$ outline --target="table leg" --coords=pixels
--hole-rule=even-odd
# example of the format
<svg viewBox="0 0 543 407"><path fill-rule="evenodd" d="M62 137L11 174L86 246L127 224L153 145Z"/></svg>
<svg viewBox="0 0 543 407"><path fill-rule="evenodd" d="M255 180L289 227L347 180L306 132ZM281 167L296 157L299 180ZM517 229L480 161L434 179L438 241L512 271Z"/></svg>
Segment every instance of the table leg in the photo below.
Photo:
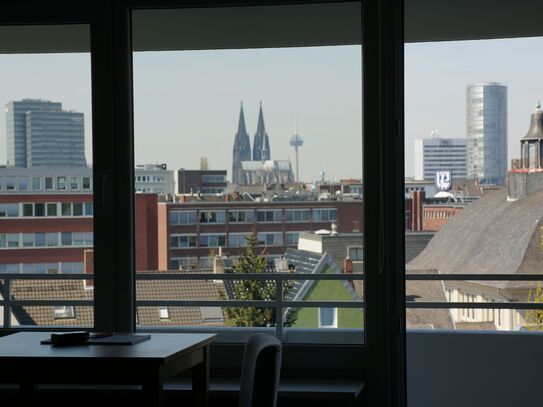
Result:
<svg viewBox="0 0 543 407"><path fill-rule="evenodd" d="M145 405L159 407L163 407L164 403L163 398L163 376L161 368L157 368L157 370L153 372L149 372L146 376L146 380L142 385L143 397L145 401Z"/></svg>
<svg viewBox="0 0 543 407"><path fill-rule="evenodd" d="M192 368L192 383L193 405L196 407L208 407L209 403L209 358L210 346L208 345L203 348L203 361Z"/></svg>
<svg viewBox="0 0 543 407"><path fill-rule="evenodd" d="M20 397L24 403L24 404L31 405L36 401L37 391L37 385L33 383L20 383L19 389L19 393Z"/></svg>

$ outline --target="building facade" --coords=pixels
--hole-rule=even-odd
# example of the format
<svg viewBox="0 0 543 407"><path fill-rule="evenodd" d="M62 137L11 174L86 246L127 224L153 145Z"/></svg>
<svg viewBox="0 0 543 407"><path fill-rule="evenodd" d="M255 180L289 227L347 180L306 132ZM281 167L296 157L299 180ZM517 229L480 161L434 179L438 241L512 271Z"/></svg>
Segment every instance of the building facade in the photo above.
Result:
<svg viewBox="0 0 543 407"><path fill-rule="evenodd" d="M189 170L181 169L177 171L177 194L188 194L192 193L197 194L222 194L226 191L227 183L227 170Z"/></svg>
<svg viewBox="0 0 543 407"><path fill-rule="evenodd" d="M454 179L465 179L467 174L467 140L459 138L427 138L425 139L419 139L415 140L415 180L434 180L436 171L445 170L450 170Z"/></svg>
<svg viewBox="0 0 543 407"><path fill-rule="evenodd" d="M137 165L135 169L135 193L154 193L159 195L170 194L175 194L175 176L173 170L168 170L166 164L147 164L143 165Z"/></svg>
<svg viewBox="0 0 543 407"><path fill-rule="evenodd" d="M467 178L477 178L483 184L503 185L507 174L507 86L497 83L470 84L467 88L466 100L467 140Z"/></svg>
<svg viewBox="0 0 543 407"><path fill-rule="evenodd" d="M83 113L63 111L61 103L42 100L26 99L11 102L6 105L7 144L7 166L24 167L86 167L84 139L84 118Z"/></svg>
<svg viewBox="0 0 543 407"><path fill-rule="evenodd" d="M327 201L261 202L251 201L207 202L203 200L195 200L191 202L158 202L159 253L159 270L200 267L205 268L210 267L213 257L221 247L222 254L237 256L243 249L246 244L245 236L256 233L258 240L258 247L269 256L279 256L284 254L287 247L297 247L299 233L331 228L332 223L337 223L339 232L361 232L363 225L363 201Z"/></svg>

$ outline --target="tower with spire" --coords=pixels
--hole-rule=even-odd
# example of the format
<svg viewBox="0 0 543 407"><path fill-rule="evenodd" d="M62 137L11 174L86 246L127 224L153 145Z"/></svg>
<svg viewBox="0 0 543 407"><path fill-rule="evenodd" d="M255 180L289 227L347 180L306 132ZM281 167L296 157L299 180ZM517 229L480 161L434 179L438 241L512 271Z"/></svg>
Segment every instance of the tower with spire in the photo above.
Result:
<svg viewBox="0 0 543 407"><path fill-rule="evenodd" d="M258 119L257 130L254 137L253 148L252 161L263 161L270 160L271 154L269 144L269 139L265 129L262 107L262 102L260 102L259 116Z"/></svg>
<svg viewBox="0 0 543 407"><path fill-rule="evenodd" d="M241 102L240 112L239 117L238 130L235 136L233 151L232 176L232 182L235 184L243 184L242 161L251 161L251 153L250 138L246 130L246 126L245 121L243 107L243 102Z"/></svg>

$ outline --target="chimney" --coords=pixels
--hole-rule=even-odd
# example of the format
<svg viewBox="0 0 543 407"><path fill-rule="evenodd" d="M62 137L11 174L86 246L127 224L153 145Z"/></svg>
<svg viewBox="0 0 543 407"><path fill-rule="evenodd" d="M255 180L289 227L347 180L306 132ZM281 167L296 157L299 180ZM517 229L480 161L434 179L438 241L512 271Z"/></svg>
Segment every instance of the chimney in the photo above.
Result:
<svg viewBox="0 0 543 407"><path fill-rule="evenodd" d="M88 249L84 250L84 273L87 274L93 274L94 267L93 256L93 249ZM84 280L84 288L87 289L93 289L94 287L93 280Z"/></svg>

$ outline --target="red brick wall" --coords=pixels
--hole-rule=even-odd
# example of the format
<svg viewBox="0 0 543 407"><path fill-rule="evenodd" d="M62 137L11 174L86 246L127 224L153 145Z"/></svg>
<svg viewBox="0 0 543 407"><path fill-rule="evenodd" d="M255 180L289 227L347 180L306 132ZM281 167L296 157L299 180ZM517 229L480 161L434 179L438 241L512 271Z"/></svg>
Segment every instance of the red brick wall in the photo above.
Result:
<svg viewBox="0 0 543 407"><path fill-rule="evenodd" d="M448 221L452 217L458 213L463 208L457 207L429 207L423 206L423 231L439 231Z"/></svg>
<svg viewBox="0 0 543 407"><path fill-rule="evenodd" d="M158 198L156 194L135 194L135 227L136 271L144 270L151 271L158 269L158 202Z"/></svg>

